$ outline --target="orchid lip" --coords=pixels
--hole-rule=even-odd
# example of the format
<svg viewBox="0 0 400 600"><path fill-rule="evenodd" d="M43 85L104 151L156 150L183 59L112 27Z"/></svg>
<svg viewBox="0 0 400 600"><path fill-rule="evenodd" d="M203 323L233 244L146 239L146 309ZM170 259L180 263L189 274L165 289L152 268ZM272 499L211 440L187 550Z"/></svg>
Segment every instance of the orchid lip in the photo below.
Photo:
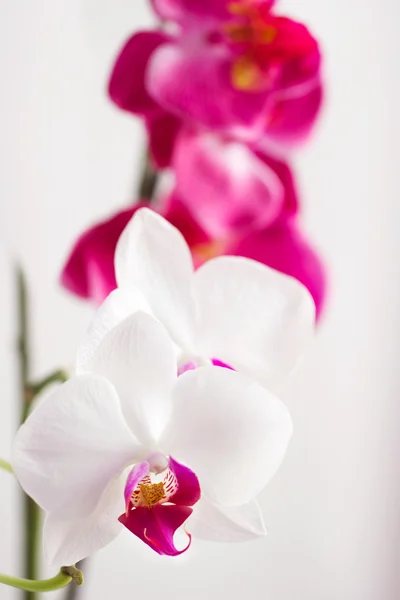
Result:
<svg viewBox="0 0 400 600"><path fill-rule="evenodd" d="M145 461L134 466L128 477L125 493L125 499L130 493L125 514L120 516L119 521L157 553L163 555L176 556L186 551L191 546L191 534L185 531L189 538L189 542L185 548L180 550L175 547L173 539L176 530L183 525L192 512L192 507L200 498L200 487L197 477L193 472L170 457L167 469L158 475L152 474L149 470L149 463Z"/></svg>
<svg viewBox="0 0 400 600"><path fill-rule="evenodd" d="M164 549L163 551L162 545L161 547L156 539L154 539L150 538L147 534L147 528L145 528L144 531L144 536L146 540L150 543L159 554L165 554ZM187 531L185 527L183 527L185 534L188 536L189 540L187 546L181 550L177 551L174 555L175 556L182 554L188 550L191 545L192 541L192 535Z"/></svg>

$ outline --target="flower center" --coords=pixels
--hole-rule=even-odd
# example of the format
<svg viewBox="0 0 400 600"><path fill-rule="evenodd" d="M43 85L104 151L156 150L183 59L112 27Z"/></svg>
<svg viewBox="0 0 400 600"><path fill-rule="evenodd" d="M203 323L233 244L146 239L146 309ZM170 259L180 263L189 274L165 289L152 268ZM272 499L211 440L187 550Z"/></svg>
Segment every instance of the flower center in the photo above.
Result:
<svg viewBox="0 0 400 600"><path fill-rule="evenodd" d="M237 89L247 91L259 91L273 87L282 76L283 70L288 62L297 61L305 58L311 53L318 51L317 43L304 26L285 17L279 17L271 13L269 4L255 4L246 0L237 0L228 6L233 19L223 25L223 32L228 40L239 53L231 68L231 79L233 86Z"/></svg>
<svg viewBox="0 0 400 600"><path fill-rule="evenodd" d="M160 555L176 556L186 551L191 543L191 535L186 532L189 538L188 544L181 551L174 546L174 535L176 530L182 526L193 512L193 506L199 501L201 494L200 486L197 476L187 467L177 462L170 456L168 460L168 466L162 473L156 474L150 470L150 463L146 461L134 465L128 476L124 494L126 505L126 512L119 517L118 521Z"/></svg>
<svg viewBox="0 0 400 600"><path fill-rule="evenodd" d="M154 505L161 501L165 495L164 482L152 484L141 483L139 487L138 496L140 496L140 501L142 502L149 508Z"/></svg>
<svg viewBox="0 0 400 600"><path fill-rule="evenodd" d="M169 468L164 474L162 481L153 481L153 475L148 475L144 477L133 491L130 499L130 503L133 508L142 507L152 508L154 505L166 503L176 492L178 488L177 478Z"/></svg>

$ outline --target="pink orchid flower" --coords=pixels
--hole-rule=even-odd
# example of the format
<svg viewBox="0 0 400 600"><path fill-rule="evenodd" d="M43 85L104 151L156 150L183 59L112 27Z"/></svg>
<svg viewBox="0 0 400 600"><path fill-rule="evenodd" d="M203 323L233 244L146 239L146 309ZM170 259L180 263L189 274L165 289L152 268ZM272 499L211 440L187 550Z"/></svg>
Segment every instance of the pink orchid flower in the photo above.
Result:
<svg viewBox="0 0 400 600"><path fill-rule="evenodd" d="M245 140L262 142L267 138L286 143L291 143L304 137L315 122L322 101L322 89L320 71L321 56L317 42L305 26L288 18L276 15L271 9L273 2L246 0L222 0L215 2L200 0L154 0L153 4L161 19L175 24L174 30L140 32L131 37L122 49L115 63L109 85L111 99L121 108L144 117L150 134L150 143L156 163L161 166L168 164L176 135L183 123L203 127Z"/></svg>
<svg viewBox="0 0 400 600"><path fill-rule="evenodd" d="M186 128L177 137L172 160L176 193L191 212L195 219L212 238L221 239L238 235L257 229L269 227L279 218L286 218L296 213L298 209L298 201L292 174L286 163L272 155L253 150L240 142L224 139L211 133L191 131Z"/></svg>

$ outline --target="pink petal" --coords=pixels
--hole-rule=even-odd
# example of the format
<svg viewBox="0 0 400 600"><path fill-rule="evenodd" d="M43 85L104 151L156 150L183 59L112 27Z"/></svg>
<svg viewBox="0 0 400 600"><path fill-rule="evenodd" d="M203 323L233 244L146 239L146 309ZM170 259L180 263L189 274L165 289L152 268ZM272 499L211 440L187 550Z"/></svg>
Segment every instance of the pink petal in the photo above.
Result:
<svg viewBox="0 0 400 600"><path fill-rule="evenodd" d="M231 71L232 57L228 47L220 44L214 45L199 36L192 35L188 42L186 37L180 44L165 44L157 49L152 55L147 73L147 88L152 97L166 110L187 121L201 124L207 128L233 132L249 139L257 139L261 135L268 112L267 97L265 92L243 92L234 88L231 83Z"/></svg>
<svg viewBox="0 0 400 600"><path fill-rule="evenodd" d="M234 245L227 249L227 254L242 256L256 260L297 279L307 287L313 297L317 311L317 316L320 316L324 303L326 292L326 275L324 266L317 252L309 245L293 221L280 222L269 228L253 232Z"/></svg>
<svg viewBox="0 0 400 600"><path fill-rule="evenodd" d="M258 158L264 162L275 174L279 179L284 190L284 199L282 207L282 216L287 217L294 215L298 212L299 206L298 194L292 170L287 163L281 160L269 153L256 152Z"/></svg>
<svg viewBox="0 0 400 600"><path fill-rule="evenodd" d="M156 166L161 169L170 166L176 138L181 128L181 120L161 109L152 113L147 119L147 127L149 138L150 151Z"/></svg>
<svg viewBox="0 0 400 600"><path fill-rule="evenodd" d="M273 109L270 114L266 129L266 135L281 142L292 143L304 140L310 133L318 115L323 101L323 89L319 80L310 84L309 88L307 92L298 96L294 93L282 93L275 104Z"/></svg>
<svg viewBox="0 0 400 600"><path fill-rule="evenodd" d="M255 226L266 226L273 222L281 212L284 199L284 188L278 176L268 163L244 145L237 142L225 141L210 133L192 133L186 129L179 137L176 143L173 164L175 169L177 189L182 201L186 202L196 220L212 236L220 237L232 232L237 234L250 229Z"/></svg>
<svg viewBox="0 0 400 600"><path fill-rule="evenodd" d="M235 370L234 368L222 361L214 358L211 361L214 366L216 366L229 369L230 370Z"/></svg>
<svg viewBox="0 0 400 600"><path fill-rule="evenodd" d="M301 140L308 133L315 121L321 107L323 94L320 72L321 68L321 55L317 41L303 24L284 17L272 17L278 31L277 40L277 46L274 50L281 61L281 73L279 86L275 93L266 125L266 135L281 141L291 142Z"/></svg>
<svg viewBox="0 0 400 600"><path fill-rule="evenodd" d="M145 76L149 60L155 50L161 46L169 40L167 35L159 31L138 32L130 38L120 52L114 65L110 79L108 89L110 97L117 106L122 109L135 114L144 115L148 115L155 111L159 111L159 106L148 93L145 84Z"/></svg>
<svg viewBox="0 0 400 600"><path fill-rule="evenodd" d="M212 239L194 218L186 203L181 200L176 190L168 197L164 201L164 205L162 211L162 215L184 235L186 241L190 247L197 245L207 244L212 241Z"/></svg>
<svg viewBox="0 0 400 600"><path fill-rule="evenodd" d="M228 7L232 0L152 0L154 10L164 19L176 21L182 23L186 23L189 21L195 21L210 24L229 18L230 15Z"/></svg>
<svg viewBox="0 0 400 600"><path fill-rule="evenodd" d="M114 253L118 238L133 214L141 205L122 211L103 222L94 226L81 235L74 246L61 273L61 284L71 292L83 298L91 299L100 304L116 286L114 267Z"/></svg>
<svg viewBox="0 0 400 600"><path fill-rule="evenodd" d="M191 514L193 509L186 506L167 505L158 504L151 508L143 507L139 507L131 510L127 517L125 514L120 516L119 521L130 531L156 552L161 555L176 556L183 553L189 548L191 541L190 535L188 544L184 549L179 550L175 547L173 539L175 531L186 521Z"/></svg>
<svg viewBox="0 0 400 600"><path fill-rule="evenodd" d="M149 473L150 467L149 462L144 461L135 465L130 472L127 479L124 491L125 504L126 508L126 514L128 515L130 504L131 497L133 492L137 486L140 481Z"/></svg>
<svg viewBox="0 0 400 600"><path fill-rule="evenodd" d="M178 491L168 500L172 503L181 506L193 506L200 498L201 494L200 485L197 476L190 469L174 460L171 456L169 462L169 468L176 477L178 484Z"/></svg>

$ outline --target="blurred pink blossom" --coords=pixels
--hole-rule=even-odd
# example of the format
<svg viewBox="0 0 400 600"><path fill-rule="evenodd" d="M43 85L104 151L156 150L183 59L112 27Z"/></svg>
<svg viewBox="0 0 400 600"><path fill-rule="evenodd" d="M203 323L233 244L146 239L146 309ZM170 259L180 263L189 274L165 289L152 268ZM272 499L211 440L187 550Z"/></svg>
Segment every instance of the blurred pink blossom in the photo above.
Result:
<svg viewBox="0 0 400 600"><path fill-rule="evenodd" d="M177 137L172 160L176 190L181 200L191 212L196 221L213 237L222 238L234 234L243 234L256 228L267 228L279 218L286 217L297 212L298 202L291 171L286 163L269 154L253 151L247 146L239 142L226 140L210 133L198 133L184 129Z"/></svg>
<svg viewBox="0 0 400 600"><path fill-rule="evenodd" d="M183 124L212 130L233 138L264 145L266 140L288 144L302 139L309 131L316 119L322 100L320 69L321 58L318 43L304 25L270 11L272 2L209 0L153 0L154 7L162 19L175 25L160 31L143 31L132 36L126 43L116 60L109 83L109 96L122 109L144 117L149 132L151 149L156 163L161 167L168 165L176 135Z"/></svg>

